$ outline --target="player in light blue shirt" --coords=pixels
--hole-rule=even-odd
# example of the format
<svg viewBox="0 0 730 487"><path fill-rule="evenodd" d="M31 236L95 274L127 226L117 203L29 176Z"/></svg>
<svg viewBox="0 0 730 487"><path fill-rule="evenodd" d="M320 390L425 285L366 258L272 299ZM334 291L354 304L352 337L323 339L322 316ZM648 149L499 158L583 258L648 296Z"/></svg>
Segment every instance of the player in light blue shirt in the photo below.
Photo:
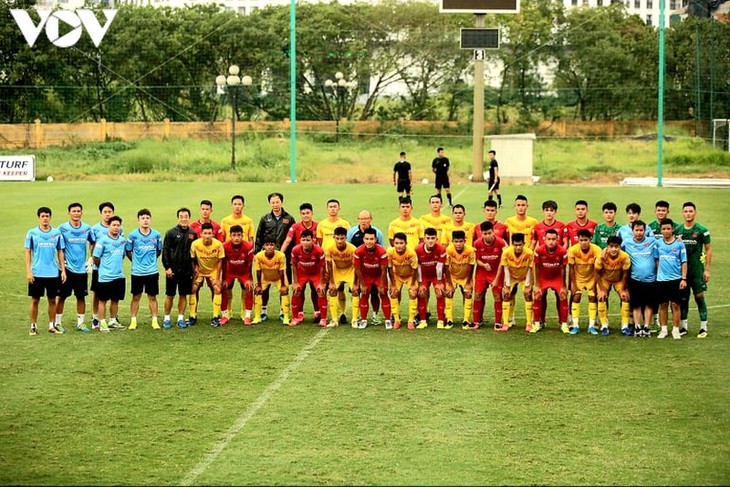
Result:
<svg viewBox="0 0 730 487"><path fill-rule="evenodd" d="M94 246L93 255L94 262L98 267L98 280L96 290L98 301L97 315L99 319L99 331L106 332L116 329L126 329L118 322L117 318L119 301L123 300L125 292L125 280L123 272L123 261L126 253L125 249L126 241L121 235L121 228L122 218L113 215L109 220L109 228L108 235L101 237ZM110 301L109 311L110 319L108 326L106 320L106 302Z"/></svg>
<svg viewBox="0 0 730 487"><path fill-rule="evenodd" d="M680 305L689 298L689 289L687 285L687 273L688 269L686 245L674 235L676 226L670 218L664 218L658 222L662 239L657 241L658 257L657 295L659 296L659 321L662 328L657 338L664 338L668 336L667 324L670 304L671 305L673 326L672 335L673 339L681 339L680 326Z"/></svg>
<svg viewBox="0 0 730 487"><path fill-rule="evenodd" d="M633 239L634 237L632 226L634 222L640 218L641 214L641 206L636 203L631 203L626 206L627 223L619 227L617 234L621 238L623 242L626 242ZM646 237L655 237L651 227L647 226L644 233Z"/></svg>
<svg viewBox="0 0 730 487"><path fill-rule="evenodd" d="M114 216L115 208L112 202L101 202L98 207L101 221L91 227L94 234L95 241L99 241L102 236L108 235L110 219ZM91 289L92 293L93 314L92 319L92 329L99 329L99 324L96 313L98 308L98 298L97 293L98 277L98 268L93 259L89 259L91 261L87 263L92 269ZM124 230L120 226L120 236L124 238ZM93 253L93 245L92 250Z"/></svg>
<svg viewBox="0 0 730 487"><path fill-rule="evenodd" d="M139 228L131 232L127 240L126 247L127 255L132 262L131 271L131 289L132 299L130 308L131 316L130 331L137 328L137 315L142 294L146 292L152 319L152 329L160 329L157 319L158 305L156 297L159 293L159 282L158 259L162 250L162 239L160 233L150 227L151 221L151 212L147 209L140 209L137 214Z"/></svg>
<svg viewBox="0 0 730 487"><path fill-rule="evenodd" d="M83 207L81 203L76 202L68 205L68 211L69 221L62 224L58 227L63 236L65 245L65 265L67 273L67 279L61 286L60 293L57 299L56 308L56 324L62 329L62 317L65 305L65 301L72 293L76 297L77 323L77 330L87 332L92 331L84 325L86 307L85 298L88 293L88 278L86 264L89 253L89 249L96 241L94 233L91 226L81 221L83 214Z"/></svg>
<svg viewBox="0 0 730 487"><path fill-rule="evenodd" d="M633 235L631 239L622 241L622 247L630 257L631 265L629 284L630 305L632 309L635 329L630 326L622 329L622 334L626 336L651 337L650 326L653 314L653 309L656 303L656 279L658 255L656 238L645 236L646 224L641 220L637 219L632 224ZM641 327L642 317L644 325Z"/></svg>
<svg viewBox="0 0 730 487"><path fill-rule="evenodd" d="M24 243L26 274L28 285L28 295L31 299L30 314L30 336L37 336L37 323L39 303L45 293L48 301L49 332L60 334L63 330L55 326L56 301L62 282L66 280L66 273L63 265L64 259L64 242L61 232L51 227L52 210L47 207L40 207L37 211L39 225L29 230L26 235Z"/></svg>

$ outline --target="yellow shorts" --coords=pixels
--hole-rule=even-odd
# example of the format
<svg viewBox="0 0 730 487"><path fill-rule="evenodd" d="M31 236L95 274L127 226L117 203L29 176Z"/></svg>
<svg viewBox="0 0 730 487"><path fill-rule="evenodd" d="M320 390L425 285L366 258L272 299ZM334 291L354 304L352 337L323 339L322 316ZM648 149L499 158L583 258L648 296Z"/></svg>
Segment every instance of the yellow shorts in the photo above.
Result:
<svg viewBox="0 0 730 487"><path fill-rule="evenodd" d="M595 279L586 280L582 280L576 279L576 287L578 292L587 291L587 296L595 296L596 283Z"/></svg>
<svg viewBox="0 0 730 487"><path fill-rule="evenodd" d="M397 276L396 275L393 281L392 280L391 287L398 289L402 289L403 286L409 287L411 279L409 278L404 278Z"/></svg>
<svg viewBox="0 0 730 487"><path fill-rule="evenodd" d="M346 283L351 290L354 284L354 278L355 276L354 269L351 271L344 271L346 272L339 271L335 268L333 271L333 280L338 288L342 283Z"/></svg>
<svg viewBox="0 0 730 487"><path fill-rule="evenodd" d="M198 274L194 280L194 284L196 285L200 284L205 280L208 282L219 279L218 278L218 277L214 275L210 274L211 275L204 275Z"/></svg>
<svg viewBox="0 0 730 487"><path fill-rule="evenodd" d="M603 279L599 279L599 286L609 291L611 290L611 286L617 293L621 293L624 289L622 281L613 282L607 281Z"/></svg>
<svg viewBox="0 0 730 487"><path fill-rule="evenodd" d="M452 287L456 288L459 286L463 287L467 285L468 281L466 278L455 278L452 276L450 276Z"/></svg>

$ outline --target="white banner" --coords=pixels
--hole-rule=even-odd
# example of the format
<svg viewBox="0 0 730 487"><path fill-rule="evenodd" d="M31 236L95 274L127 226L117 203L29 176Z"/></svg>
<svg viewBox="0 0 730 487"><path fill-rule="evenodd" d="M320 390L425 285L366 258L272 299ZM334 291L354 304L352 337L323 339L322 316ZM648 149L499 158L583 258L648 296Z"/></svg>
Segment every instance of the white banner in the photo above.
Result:
<svg viewBox="0 0 730 487"><path fill-rule="evenodd" d="M0 181L35 181L35 155L0 155Z"/></svg>

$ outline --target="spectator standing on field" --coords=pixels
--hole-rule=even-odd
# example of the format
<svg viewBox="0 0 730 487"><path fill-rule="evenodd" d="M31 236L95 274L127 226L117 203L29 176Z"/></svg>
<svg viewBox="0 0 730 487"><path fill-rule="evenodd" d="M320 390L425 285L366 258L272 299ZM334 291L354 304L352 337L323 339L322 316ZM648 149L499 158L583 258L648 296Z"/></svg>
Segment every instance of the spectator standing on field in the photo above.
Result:
<svg viewBox="0 0 730 487"><path fill-rule="evenodd" d="M489 162L488 195L488 200L493 200L493 195L496 194L498 201L498 206L502 208L502 200L500 192L500 186L499 165L496 159L496 151L492 150L488 151Z"/></svg>
<svg viewBox="0 0 730 487"><path fill-rule="evenodd" d="M445 190L449 203L450 207L453 207L452 197L450 189L450 183L448 174L450 166L450 161L444 154L444 147L437 147L437 157L432 162L432 170L435 174L435 187L439 196L441 196L442 188Z"/></svg>
<svg viewBox="0 0 730 487"><path fill-rule="evenodd" d="M406 159L406 152L400 151L400 160L396 162L393 169L393 184L396 185L399 198L403 196L410 196L412 189L412 168L410 163Z"/></svg>

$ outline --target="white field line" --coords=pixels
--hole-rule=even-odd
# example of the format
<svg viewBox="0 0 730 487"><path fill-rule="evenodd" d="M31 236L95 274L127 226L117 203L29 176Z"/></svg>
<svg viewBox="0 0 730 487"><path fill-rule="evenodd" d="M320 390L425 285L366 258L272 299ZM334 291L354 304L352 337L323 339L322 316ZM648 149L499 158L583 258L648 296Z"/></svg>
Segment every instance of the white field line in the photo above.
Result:
<svg viewBox="0 0 730 487"><path fill-rule="evenodd" d="M256 400L247 407L223 436L210 450L196 466L180 481L180 485L192 485L200 475L204 473L208 468L219 456L222 452L246 425L251 418L263 407L286 381L290 375L300 366L327 333L329 328L321 329L280 374L261 394Z"/></svg>

